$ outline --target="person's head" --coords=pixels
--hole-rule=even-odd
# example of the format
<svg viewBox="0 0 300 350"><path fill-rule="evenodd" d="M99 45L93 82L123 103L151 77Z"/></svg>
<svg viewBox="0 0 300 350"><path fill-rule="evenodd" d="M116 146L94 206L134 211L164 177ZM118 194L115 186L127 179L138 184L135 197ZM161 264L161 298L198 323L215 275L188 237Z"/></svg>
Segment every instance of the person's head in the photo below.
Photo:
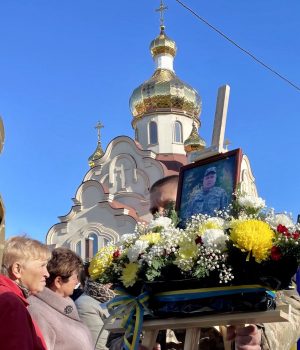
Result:
<svg viewBox="0 0 300 350"><path fill-rule="evenodd" d="M204 190L208 190L212 188L215 185L216 181L216 167L210 167L206 169L203 180L203 188Z"/></svg>
<svg viewBox="0 0 300 350"><path fill-rule="evenodd" d="M69 249L64 247L60 247L53 250L52 254L47 266L50 277L46 279L46 283L47 287L63 297L66 297L71 295L79 281L78 277L83 266L82 260L76 253Z"/></svg>
<svg viewBox="0 0 300 350"><path fill-rule="evenodd" d="M161 179L155 182L150 189L150 211L152 215L158 213L162 215L169 204L175 202L176 200L179 176L177 175L172 175Z"/></svg>
<svg viewBox="0 0 300 350"><path fill-rule="evenodd" d="M20 287L24 288L33 294L35 294L43 290L46 284L46 279L49 275L47 269L47 263L50 256L50 252L45 244L42 243L24 236L18 236L10 238L6 241L4 246L1 270L1 273L5 275L17 283Z"/></svg>
<svg viewBox="0 0 300 350"><path fill-rule="evenodd" d="M115 293L110 289L111 285L107 284L102 284L92 280L90 277L86 282L84 290L86 294L102 303L104 303L112 299L115 295Z"/></svg>

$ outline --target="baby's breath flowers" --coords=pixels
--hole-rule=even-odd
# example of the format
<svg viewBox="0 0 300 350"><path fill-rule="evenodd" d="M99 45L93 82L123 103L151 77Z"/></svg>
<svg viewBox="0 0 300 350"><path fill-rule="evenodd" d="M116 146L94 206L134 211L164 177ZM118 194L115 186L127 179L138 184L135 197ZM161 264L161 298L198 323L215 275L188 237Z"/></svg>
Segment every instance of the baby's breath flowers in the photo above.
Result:
<svg viewBox="0 0 300 350"><path fill-rule="evenodd" d="M212 244L207 247L203 246L199 246L199 256L194 270L193 275L198 278L202 278L208 276L209 276L210 272L217 270L219 273L219 283L227 284L229 282L234 279L231 267L226 265L226 255L219 250L215 244Z"/></svg>

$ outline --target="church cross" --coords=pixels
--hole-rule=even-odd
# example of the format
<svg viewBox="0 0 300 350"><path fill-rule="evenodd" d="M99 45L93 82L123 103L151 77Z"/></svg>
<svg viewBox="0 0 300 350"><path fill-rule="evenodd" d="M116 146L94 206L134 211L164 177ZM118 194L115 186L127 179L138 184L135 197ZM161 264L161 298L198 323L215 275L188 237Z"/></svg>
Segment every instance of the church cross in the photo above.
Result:
<svg viewBox="0 0 300 350"><path fill-rule="evenodd" d="M104 128L104 126L99 120L97 124L95 127L96 130L97 128L98 143L102 142L100 140L100 132L101 128Z"/></svg>
<svg viewBox="0 0 300 350"><path fill-rule="evenodd" d="M161 0L160 5L160 7L154 11L159 12L160 12L160 27L163 28L164 28L164 11L168 9L168 7L164 5L163 0Z"/></svg>

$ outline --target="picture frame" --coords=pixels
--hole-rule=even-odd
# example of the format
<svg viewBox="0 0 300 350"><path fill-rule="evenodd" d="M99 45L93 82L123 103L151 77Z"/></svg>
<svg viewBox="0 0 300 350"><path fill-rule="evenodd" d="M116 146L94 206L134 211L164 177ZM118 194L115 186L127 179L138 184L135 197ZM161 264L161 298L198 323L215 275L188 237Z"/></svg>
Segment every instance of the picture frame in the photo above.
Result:
<svg viewBox="0 0 300 350"><path fill-rule="evenodd" d="M182 167L180 168L178 189L176 203L176 210L180 219L179 227L185 227L187 221L191 216L199 213L214 216L216 210L225 210L232 201L233 196L240 178L240 174L242 155L242 151L240 148L231 151L213 156Z"/></svg>

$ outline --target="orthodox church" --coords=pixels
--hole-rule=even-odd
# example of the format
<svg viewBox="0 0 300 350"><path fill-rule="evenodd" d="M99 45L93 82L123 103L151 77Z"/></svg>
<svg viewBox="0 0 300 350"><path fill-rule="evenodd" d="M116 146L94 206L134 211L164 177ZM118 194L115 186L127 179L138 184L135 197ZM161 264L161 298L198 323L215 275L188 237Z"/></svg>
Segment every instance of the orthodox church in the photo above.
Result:
<svg viewBox="0 0 300 350"><path fill-rule="evenodd" d="M74 204L67 215L59 217L60 222L51 227L47 234L46 241L48 245L69 247L84 259L90 259L99 249L110 242L116 242L122 234L133 232L138 221L148 222L151 218L149 211L149 190L153 183L166 176L179 173L180 167L186 164L191 160L190 156L198 152L208 154L204 140L199 136L198 131L200 126L201 98L195 89L180 79L175 73L173 63L177 51L176 43L166 35L163 23L161 23L160 34L150 43L150 51L155 63L155 70L152 76L133 91L129 102L132 115L132 126L135 132L135 140L125 136L116 137L108 145L104 152L102 148L100 131L102 127L101 122L96 126L98 130L98 142L96 150L89 159L90 168L77 190L73 200ZM252 192L256 193L253 177L248 160L244 157L241 174L250 185Z"/></svg>

